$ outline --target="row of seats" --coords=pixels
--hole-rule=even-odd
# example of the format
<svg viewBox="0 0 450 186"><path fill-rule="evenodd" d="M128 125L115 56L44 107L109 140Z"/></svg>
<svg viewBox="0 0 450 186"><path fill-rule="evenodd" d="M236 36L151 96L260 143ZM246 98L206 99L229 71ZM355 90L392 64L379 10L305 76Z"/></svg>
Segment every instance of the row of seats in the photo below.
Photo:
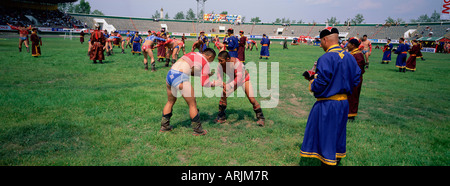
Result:
<svg viewBox="0 0 450 186"><path fill-rule="evenodd" d="M268 24L255 24L244 24L236 25L220 23L206 23L186 22L164 21L155 21L148 19L118 18L71 15L82 22L86 22L91 28L95 23L94 18L104 19L108 24L112 24L117 30L138 30L140 31L153 30L157 31L161 29L161 24L166 24L169 32L197 33L203 31L208 34L217 34L224 33L219 30L219 27L232 28L237 32L243 30L246 35L259 35L266 34L272 36L278 35L277 30L279 27L284 29L282 36L293 36L293 37L302 35L314 37L317 36L324 26L297 26L295 25L287 26ZM430 31L422 33L426 26L422 25L400 26L384 26L381 25L377 26L336 26L340 32L348 32L348 37L352 37L354 36L361 37L367 34L369 38L380 39L385 39L389 38L396 39L403 37L405 32L411 29L417 29L417 36L428 36ZM450 25L432 25L426 30L432 30L433 36L444 36L448 31Z"/></svg>

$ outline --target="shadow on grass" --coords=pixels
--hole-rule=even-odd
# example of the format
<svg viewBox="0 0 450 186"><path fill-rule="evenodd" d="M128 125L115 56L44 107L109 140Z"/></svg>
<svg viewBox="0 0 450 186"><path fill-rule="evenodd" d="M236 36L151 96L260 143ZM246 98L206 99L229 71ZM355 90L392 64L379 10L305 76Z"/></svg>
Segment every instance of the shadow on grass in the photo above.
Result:
<svg viewBox="0 0 450 186"><path fill-rule="evenodd" d="M237 114L238 116L236 119L228 120L225 122L231 125L235 125L239 123L239 122L246 121L248 122L248 120L249 119L245 120L246 116L247 118L252 118L251 122L255 122L256 124L256 118L253 112L251 111L245 110L227 109L226 111L227 117L231 115L233 115ZM211 114L199 112L200 120L202 124L206 124L207 123L212 126L218 126L221 124L214 121L215 120L218 114L218 112ZM175 123L171 123L171 124L174 128L183 127L190 128L191 126L191 119L187 119L180 122Z"/></svg>

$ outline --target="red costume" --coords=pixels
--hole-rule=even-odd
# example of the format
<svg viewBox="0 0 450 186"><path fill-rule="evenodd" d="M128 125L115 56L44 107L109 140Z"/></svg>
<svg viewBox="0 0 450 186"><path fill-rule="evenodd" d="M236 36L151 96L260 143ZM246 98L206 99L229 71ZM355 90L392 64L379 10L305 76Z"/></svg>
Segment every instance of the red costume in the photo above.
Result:
<svg viewBox="0 0 450 186"><path fill-rule="evenodd" d="M416 43L415 43L409 51L410 55L406 62L406 69L411 71L415 71L416 69L416 60L417 56L421 55L420 49L420 45Z"/></svg>
<svg viewBox="0 0 450 186"><path fill-rule="evenodd" d="M354 49L356 50L351 51L351 53L356 60L361 70L361 72L360 81L358 85L353 88L352 94L348 96L349 110L348 118L349 117L353 117L357 116L359 101L360 94L362 86L363 76L362 76L365 71L364 65L365 67L365 61L363 53L358 49Z"/></svg>
<svg viewBox="0 0 450 186"><path fill-rule="evenodd" d="M90 60L102 60L106 59L104 57L103 48L106 42L106 39L102 32L98 31L100 30L95 30L92 34L90 40L92 47L90 53Z"/></svg>
<svg viewBox="0 0 450 186"><path fill-rule="evenodd" d="M247 36L246 38L243 34L239 41L238 55L238 59L242 62L244 63L245 61L245 45L247 41Z"/></svg>
<svg viewBox="0 0 450 186"><path fill-rule="evenodd" d="M30 39L32 43L32 56L37 57L41 55L41 51L40 46L42 44L39 35L38 37L35 32L31 34Z"/></svg>

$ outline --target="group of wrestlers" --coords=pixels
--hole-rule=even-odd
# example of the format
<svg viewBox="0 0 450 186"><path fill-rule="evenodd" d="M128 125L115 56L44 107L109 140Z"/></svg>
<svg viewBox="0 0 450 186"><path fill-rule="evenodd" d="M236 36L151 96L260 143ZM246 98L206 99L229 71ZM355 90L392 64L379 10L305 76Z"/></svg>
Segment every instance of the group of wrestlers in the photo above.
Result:
<svg viewBox="0 0 450 186"><path fill-rule="evenodd" d="M200 136L208 133L202 126L193 87L190 81L191 75L200 77L202 87L222 87L222 92L219 102L217 118L213 122L222 123L226 122L227 98L241 86L252 106L257 119L256 124L260 126L265 126L265 118L260 105L255 97L250 80L250 75L245 69L245 52L249 47L249 43L253 43L251 47L257 43L246 38L243 31L239 31L240 37L234 36L234 29L227 29L227 35L222 42L216 36L214 43L219 52L207 47L208 40L203 31L194 43L191 52L186 54L184 50L184 38L180 40L168 37L164 32L157 33L149 30L148 37L142 39L137 32L133 35L127 32L127 39L122 41L122 53L124 45L132 47L132 53L143 53L145 69L148 70L148 56L152 67L152 71L155 71L155 60L152 50L161 47L167 48L166 54L162 54L166 59L166 67L171 61L171 66L166 77L167 102L163 107L160 132L168 132L174 129L170 122L173 112L173 107L180 94L187 103L194 136ZM347 41L346 50L339 43L339 30L330 27L320 31L320 46L326 52L316 62L312 70L306 71L303 75L309 82L309 90L317 99L309 114L300 153L301 157L311 157L319 159L323 165L339 165L341 158L346 157L346 129L347 121L352 121L357 114L360 94L363 80L362 76L368 67L368 59L372 49L370 42L365 35L362 39L351 38ZM89 57L95 63L104 61L104 49L109 54L111 44L120 45L113 39L123 39L116 33L108 35L100 30L97 24L89 42ZM404 68L416 70L414 66L408 66L410 59L406 60L406 52L409 51L415 66L415 57L420 55L420 46L413 40L411 49L404 43L404 39L400 37L400 44L394 52L398 54L397 63L400 72L405 72ZM269 57L270 40L265 34L260 42L261 46L260 59ZM27 34L31 27L14 27L10 27L19 31L21 38L19 45L19 52L23 41L28 51ZM390 39L384 50L383 63L390 63L390 53L393 49ZM219 63L216 71L217 80L209 81L212 75L209 64L217 58ZM33 29L32 41L34 46L38 44L36 30ZM33 54L41 54L37 47L33 49ZM183 50L184 55L178 59L179 50ZM224 72L228 77L228 81L224 82ZM162 57L159 52L157 57ZM196 48L200 52L195 52Z"/></svg>
<svg viewBox="0 0 450 186"><path fill-rule="evenodd" d="M226 122L226 117L227 99L238 87L242 87L250 103L252 104L257 120L256 124L259 126L265 126L265 119L260 105L255 98L250 80L250 76L244 65L245 57L245 46L246 38L241 30L241 37L239 40L234 34L233 29L228 29L227 36L222 43L216 39L215 44L219 51L217 55L214 49L206 47L208 40L202 31L197 41L193 43L192 52L186 54L176 61L172 59L173 63L166 77L166 88L168 100L163 110L160 131L165 132L173 130L173 126L170 125L170 120L172 116L172 109L177 99L177 94L180 93L183 98L187 103L189 108L189 113L191 120L191 125L193 129L193 135L199 136L207 134L207 131L203 129L200 121L199 114L195 98L192 84L189 82L190 76L199 76L203 87L222 87L223 89L219 103L219 113L214 121L218 123L222 123ZM214 74L210 74L210 63L217 57L219 63L217 70L217 80L211 81L208 78ZM224 71L229 78L229 82L224 82L223 76ZM200 52L194 52L197 48ZM243 41L244 45L241 44Z"/></svg>
<svg viewBox="0 0 450 186"><path fill-rule="evenodd" d="M168 37L164 30L158 33L148 30L148 37L142 39L137 32L126 41L132 42L132 53L143 53L145 70L148 70L148 58L150 56L151 70L156 72L153 49L163 47L167 50L166 54L161 54L158 50L158 58L162 55L166 58L166 67L171 66L166 78L166 86L168 100L163 110L160 131L163 132L171 131L174 127L170 125L170 119L172 116L172 109L177 99L179 92L188 105L191 124L195 136L204 135L208 132L202 128L193 88L190 82L190 76L200 76L202 87L221 87L223 89L219 103L219 111L215 122L220 123L226 122L227 97L231 95L238 87L242 87L249 101L252 105L257 119L256 124L259 126L265 126L265 119L260 105L255 98L250 81L250 75L245 69L245 44L247 40L242 30L240 39L233 35L233 29L229 29L223 43L216 43L220 52L217 56L215 50L207 47L208 40L203 31L194 43L191 52L186 54L184 48L184 37L180 40ZM90 59L95 63L104 61L103 49L108 50L109 46L108 42L114 42L114 39L118 39L121 37L117 35L108 36L100 31L97 24L95 30L91 35L89 51ZM217 73L217 80L210 82L209 77L213 75L210 71L209 63L217 57L219 62ZM224 71L229 78L229 82L224 82L223 76ZM179 50L183 50L184 55L178 59ZM200 52L194 52L197 48Z"/></svg>

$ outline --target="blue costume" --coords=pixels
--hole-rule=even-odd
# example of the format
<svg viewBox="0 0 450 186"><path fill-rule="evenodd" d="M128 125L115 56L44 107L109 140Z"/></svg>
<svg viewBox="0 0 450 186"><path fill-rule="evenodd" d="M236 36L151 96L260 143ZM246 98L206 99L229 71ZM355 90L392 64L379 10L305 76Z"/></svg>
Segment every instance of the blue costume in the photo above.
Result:
<svg viewBox="0 0 450 186"><path fill-rule="evenodd" d="M202 46L201 47L203 52L207 47L207 44L208 40L207 36L199 36L198 38L200 41L200 38L203 42Z"/></svg>
<svg viewBox="0 0 450 186"><path fill-rule="evenodd" d="M398 54L396 61L396 67L401 69L406 68L407 52L409 49L409 45L407 45L403 43L402 43L397 47L397 51L396 49L395 53Z"/></svg>
<svg viewBox="0 0 450 186"><path fill-rule="evenodd" d="M387 43L384 49L384 55L383 53L382 63L387 63L391 62L391 51L393 48L393 44L391 43Z"/></svg>
<svg viewBox="0 0 450 186"><path fill-rule="evenodd" d="M139 36L134 35L131 39L131 40L133 43L132 53L134 54L135 53L139 53L140 55L141 51L141 42L139 42L143 39Z"/></svg>
<svg viewBox="0 0 450 186"><path fill-rule="evenodd" d="M260 44L262 45L260 53L260 57L266 57L266 58L270 57L269 49L270 45L270 38L269 40L267 36L262 38Z"/></svg>
<svg viewBox="0 0 450 186"><path fill-rule="evenodd" d="M328 49L326 53L319 58L317 62L316 74L316 78L311 81L310 89L314 94L317 100L311 110L308 118L303 141L300 154L303 157L312 157L320 159L324 163L330 165L337 165L337 158L342 158L346 156L346 126L348 117L349 107L347 96L351 94L354 87L360 82L361 70L353 56L341 48L337 45L333 45Z"/></svg>
<svg viewBox="0 0 450 186"><path fill-rule="evenodd" d="M233 57L238 58L238 54L239 40L237 37L238 36L231 35L225 39L226 44L227 43L226 47L229 52L230 57Z"/></svg>
<svg viewBox="0 0 450 186"><path fill-rule="evenodd" d="M144 43L147 39L148 40L155 42L158 40L158 41L162 41L165 42L166 40L162 38L152 35L149 35L148 37L144 39Z"/></svg>

